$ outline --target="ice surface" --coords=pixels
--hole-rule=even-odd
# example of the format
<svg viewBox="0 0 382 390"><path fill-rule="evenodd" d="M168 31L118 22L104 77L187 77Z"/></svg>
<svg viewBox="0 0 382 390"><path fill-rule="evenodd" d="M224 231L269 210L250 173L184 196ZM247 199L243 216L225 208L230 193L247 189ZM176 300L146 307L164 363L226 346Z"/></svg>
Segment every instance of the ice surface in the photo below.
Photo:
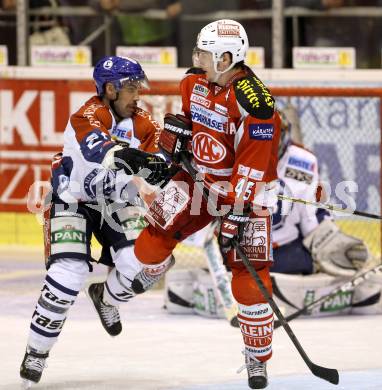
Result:
<svg viewBox="0 0 382 390"><path fill-rule="evenodd" d="M243 363L241 334L224 320L215 320L192 316L170 316L162 309L162 296L160 291L154 291L138 297L122 307L123 331L119 337L112 338L106 334L87 300L85 294L81 293L72 309L58 342L53 349L41 381L35 388L43 390L111 390L115 389L144 390L236 390L247 389L245 369L240 375L235 372ZM324 390L329 389L382 390L382 316L351 316L330 318L297 320L291 322L292 327L308 355L316 364L338 369L340 374L340 385L334 386L312 375L282 329L276 330L274 340L274 355L269 364L268 371L270 383L268 389L287 390ZM0 390L20 389L19 368L24 352L30 320L44 275L43 262L22 258L6 258L0 261ZM105 271L99 266L89 280L99 279Z"/></svg>

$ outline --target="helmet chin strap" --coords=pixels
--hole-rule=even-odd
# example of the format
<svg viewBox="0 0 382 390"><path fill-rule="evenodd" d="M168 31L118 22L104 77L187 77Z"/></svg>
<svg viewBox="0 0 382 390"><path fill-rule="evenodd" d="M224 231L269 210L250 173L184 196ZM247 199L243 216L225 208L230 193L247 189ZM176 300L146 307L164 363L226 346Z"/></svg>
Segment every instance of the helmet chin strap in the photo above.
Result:
<svg viewBox="0 0 382 390"><path fill-rule="evenodd" d="M218 83L218 81L221 75L227 72L233 68L235 64L235 63L232 62L228 68L223 71L219 71L217 68L218 64L220 61L220 60L215 61L215 59L213 59L214 66L214 70L216 74L216 75L213 80L214 83Z"/></svg>

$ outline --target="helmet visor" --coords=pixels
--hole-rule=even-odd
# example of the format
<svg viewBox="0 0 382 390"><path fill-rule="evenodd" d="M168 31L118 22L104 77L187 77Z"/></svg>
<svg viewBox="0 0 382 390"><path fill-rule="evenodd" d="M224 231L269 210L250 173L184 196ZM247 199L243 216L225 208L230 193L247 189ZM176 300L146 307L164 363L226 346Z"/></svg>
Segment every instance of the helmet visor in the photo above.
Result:
<svg viewBox="0 0 382 390"><path fill-rule="evenodd" d="M118 90L127 86L132 86L140 90L143 89L150 89L149 81L148 80L145 74L137 76L131 76L118 80L117 85Z"/></svg>
<svg viewBox="0 0 382 390"><path fill-rule="evenodd" d="M201 49L197 47L194 47L192 54L192 57L193 65L197 67L201 67L207 63L212 57L212 56L211 52Z"/></svg>

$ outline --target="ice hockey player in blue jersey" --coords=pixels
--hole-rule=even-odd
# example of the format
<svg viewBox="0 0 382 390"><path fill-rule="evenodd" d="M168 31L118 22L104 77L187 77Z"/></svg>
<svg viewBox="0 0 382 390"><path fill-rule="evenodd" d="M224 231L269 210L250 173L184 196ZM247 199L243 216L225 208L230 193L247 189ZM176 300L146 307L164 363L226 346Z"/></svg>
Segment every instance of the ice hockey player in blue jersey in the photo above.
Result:
<svg viewBox="0 0 382 390"><path fill-rule="evenodd" d="M135 294L123 281L131 276L125 275L126 251L136 237L139 225L143 220L140 210L141 204L135 179L145 180L149 184L157 184L168 178L168 164L159 156L158 141L160 126L149 114L137 106L140 90L148 83L145 74L139 63L132 59L111 56L101 59L97 64L93 73L97 94L84 103L81 108L70 116L64 134L63 152L56 155L52 165L52 196L45 214L44 231L47 273L31 321L26 351L20 370L26 389L40 380L46 360L64 325L69 309L74 303L92 267L90 247L93 234L102 245L101 263L115 266L108 276L108 281L120 294L120 299L126 301ZM119 334L122 328L117 309L105 303L104 288L102 283L90 285L89 294L99 314L102 313L103 325L110 335ZM135 224L136 229L126 228L126 221Z"/></svg>

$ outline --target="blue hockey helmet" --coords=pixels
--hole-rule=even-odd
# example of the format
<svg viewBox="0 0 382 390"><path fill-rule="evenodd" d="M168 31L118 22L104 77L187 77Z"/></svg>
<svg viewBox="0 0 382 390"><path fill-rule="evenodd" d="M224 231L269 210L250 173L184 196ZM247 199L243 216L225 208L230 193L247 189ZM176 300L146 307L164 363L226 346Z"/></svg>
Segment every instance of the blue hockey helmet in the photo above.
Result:
<svg viewBox="0 0 382 390"><path fill-rule="evenodd" d="M126 83L137 83L139 87L143 87L148 88L148 80L140 64L136 61L130 58L126 58L115 56L107 56L98 61L93 72L93 78L95 82L98 95L102 96L104 93L104 85L108 82L112 83L118 92Z"/></svg>

